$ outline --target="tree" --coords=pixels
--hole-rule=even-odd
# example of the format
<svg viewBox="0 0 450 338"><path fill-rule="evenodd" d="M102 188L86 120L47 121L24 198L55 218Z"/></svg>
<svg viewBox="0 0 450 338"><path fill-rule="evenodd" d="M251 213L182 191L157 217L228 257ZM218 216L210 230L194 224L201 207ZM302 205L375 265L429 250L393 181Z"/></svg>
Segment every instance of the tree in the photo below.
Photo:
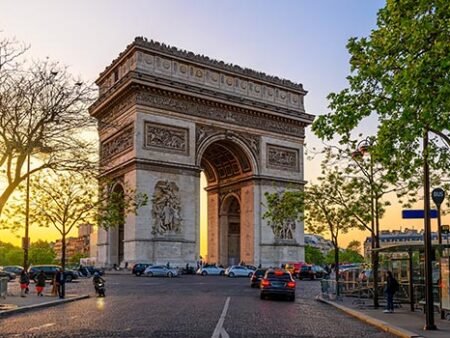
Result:
<svg viewBox="0 0 450 338"><path fill-rule="evenodd" d="M122 193L116 193L111 189L112 185L107 186L104 194L99 194L97 183L90 175L73 174L69 175L61 173L57 175L40 177L33 181L34 190L39 198L33 199L30 210L36 224L43 227L53 227L60 233L62 242L61 265L64 270L66 261L66 238L72 230L83 224L99 224L105 228L116 227L124 221L124 217L130 213L136 213L138 208L147 203L147 195L128 189Z"/></svg>
<svg viewBox="0 0 450 338"><path fill-rule="evenodd" d="M21 265L23 261L23 250L19 247L13 245L13 244L0 241L0 265Z"/></svg>
<svg viewBox="0 0 450 338"><path fill-rule="evenodd" d="M30 263L35 265L40 264L53 264L56 258L56 254L53 249L52 245L48 242L41 240L36 241L30 244L29 253L29 259Z"/></svg>
<svg viewBox="0 0 450 338"><path fill-rule="evenodd" d="M347 246L347 250L355 251L356 252L360 252L361 250L361 242L357 240L352 240Z"/></svg>
<svg viewBox="0 0 450 338"><path fill-rule="evenodd" d="M378 118L379 126L373 151L391 173L390 177L408 179L417 175L423 160L421 141L428 130L438 134L441 138L431 138L427 151L431 159L429 167L445 175L450 163L449 148L442 146L442 137L450 145L448 134L450 127L450 84L448 80L450 71L450 32L447 27L450 17L450 3L446 0L429 0L425 1L407 0L400 1L388 0L385 7L379 11L377 22L378 28L372 31L369 37L351 38L347 45L350 56L351 73L348 77L349 86L340 92L329 94L331 113L318 117L313 125L313 131L322 139L330 139L337 135L341 136L341 142L347 143L351 133L364 118L374 115Z"/></svg>
<svg viewBox="0 0 450 338"><path fill-rule="evenodd" d="M70 257L69 262L71 264L76 265L80 264L80 259L89 257L88 256L88 255L84 253L77 253Z"/></svg>
<svg viewBox="0 0 450 338"><path fill-rule="evenodd" d="M29 63L22 59L28 48L12 40L0 39L0 165L5 173L5 184L0 187L0 215L15 189L29 176L44 169L79 171L94 168L96 148L91 143L84 140L80 134L95 125L95 120L89 116L87 108L92 101L93 87L71 76L66 68L55 62L47 60ZM28 171L27 164L31 156L40 159L31 161L32 165ZM44 153L50 156L39 157Z"/></svg>
<svg viewBox="0 0 450 338"><path fill-rule="evenodd" d="M317 248L313 247L309 245L305 245L305 261L308 263L313 264L320 265L324 264L325 260L325 258L322 252Z"/></svg>

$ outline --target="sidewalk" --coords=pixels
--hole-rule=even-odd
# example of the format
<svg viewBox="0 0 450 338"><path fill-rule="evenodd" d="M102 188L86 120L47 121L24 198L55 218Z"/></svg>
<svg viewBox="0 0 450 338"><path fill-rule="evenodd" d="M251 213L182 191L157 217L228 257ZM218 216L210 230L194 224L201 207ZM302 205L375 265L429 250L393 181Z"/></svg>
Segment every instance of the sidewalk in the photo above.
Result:
<svg viewBox="0 0 450 338"><path fill-rule="evenodd" d="M18 283L8 283L8 291L6 299L0 298L0 318L8 315L33 309L52 306L82 299L89 298L89 295L81 295L71 292L67 293L64 299L60 299L56 296L52 296L51 293L52 287L48 285L45 290L44 296L40 297L37 296L33 284L30 285L30 293L25 297L20 297L20 291Z"/></svg>
<svg viewBox="0 0 450 338"><path fill-rule="evenodd" d="M374 309L371 306L371 299L363 299L364 303L359 304L357 298L349 297L343 297L343 299L338 301L333 301L323 298L319 295L317 300L335 307L354 317L383 330L391 333L400 337L422 337L431 338L450 337L450 321L446 320L441 320L438 313L434 313L435 324L439 330L433 331L427 331L423 330L426 321L425 314L419 310L411 312L408 304L403 304L401 308L395 309L395 313L389 314L383 313L384 308Z"/></svg>

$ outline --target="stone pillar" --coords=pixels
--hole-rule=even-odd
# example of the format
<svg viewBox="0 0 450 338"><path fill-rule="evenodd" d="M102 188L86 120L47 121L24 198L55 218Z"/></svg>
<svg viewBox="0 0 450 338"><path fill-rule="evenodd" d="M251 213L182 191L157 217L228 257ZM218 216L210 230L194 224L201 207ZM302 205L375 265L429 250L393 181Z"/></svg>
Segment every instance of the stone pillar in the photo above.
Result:
<svg viewBox="0 0 450 338"><path fill-rule="evenodd" d="M208 255L207 260L210 262L219 262L219 196L217 192L208 191Z"/></svg>
<svg viewBox="0 0 450 338"><path fill-rule="evenodd" d="M254 191L254 186L252 185L241 188L241 203L240 207L241 212L240 217L240 229L241 251L240 256L242 261L243 261L247 264L255 264L254 257Z"/></svg>

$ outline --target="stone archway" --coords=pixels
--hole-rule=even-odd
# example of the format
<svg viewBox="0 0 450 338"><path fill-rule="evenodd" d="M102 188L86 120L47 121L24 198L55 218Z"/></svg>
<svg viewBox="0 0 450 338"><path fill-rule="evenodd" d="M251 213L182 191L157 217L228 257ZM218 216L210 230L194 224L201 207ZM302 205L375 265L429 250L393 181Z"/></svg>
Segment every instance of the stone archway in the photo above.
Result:
<svg viewBox="0 0 450 338"><path fill-rule="evenodd" d="M258 168L250 148L240 136L216 132L206 138L199 148L199 163L205 174L207 182L206 190L208 197L208 206L207 210L208 216L207 233L208 249L207 260L211 263L218 263L224 266L237 264L241 261L253 263L255 258L254 245L255 232L253 191L255 185L254 178Z"/></svg>
<svg viewBox="0 0 450 338"><path fill-rule="evenodd" d="M119 266L124 262L125 254L125 219L123 209L120 216L123 220L117 227L109 231L110 252L110 261L112 265L117 264L115 265ZM121 183L116 183L113 189L114 198L123 198L124 193L124 189Z"/></svg>
<svg viewBox="0 0 450 338"><path fill-rule="evenodd" d="M222 204L221 211L219 217L219 254L220 256L219 263L225 266L236 265L241 261L241 246L240 211L240 203L238 199L234 194L231 194L226 197Z"/></svg>

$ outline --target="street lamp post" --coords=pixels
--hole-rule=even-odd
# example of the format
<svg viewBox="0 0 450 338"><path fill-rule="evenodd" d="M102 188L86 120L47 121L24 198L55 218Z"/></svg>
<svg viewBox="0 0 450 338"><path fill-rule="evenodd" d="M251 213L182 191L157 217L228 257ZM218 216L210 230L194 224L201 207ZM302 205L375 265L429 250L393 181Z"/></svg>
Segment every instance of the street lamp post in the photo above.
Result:
<svg viewBox="0 0 450 338"><path fill-rule="evenodd" d="M373 281L374 308L379 308L378 289L378 252L373 249L379 248L379 231L377 198L375 198L374 185L373 157L370 153L370 148L373 144L373 139L366 137L357 144L356 151L352 155L357 158L366 154L369 154L370 158L370 162L369 173L356 161L361 170L368 180L370 185L371 217L371 257Z"/></svg>

